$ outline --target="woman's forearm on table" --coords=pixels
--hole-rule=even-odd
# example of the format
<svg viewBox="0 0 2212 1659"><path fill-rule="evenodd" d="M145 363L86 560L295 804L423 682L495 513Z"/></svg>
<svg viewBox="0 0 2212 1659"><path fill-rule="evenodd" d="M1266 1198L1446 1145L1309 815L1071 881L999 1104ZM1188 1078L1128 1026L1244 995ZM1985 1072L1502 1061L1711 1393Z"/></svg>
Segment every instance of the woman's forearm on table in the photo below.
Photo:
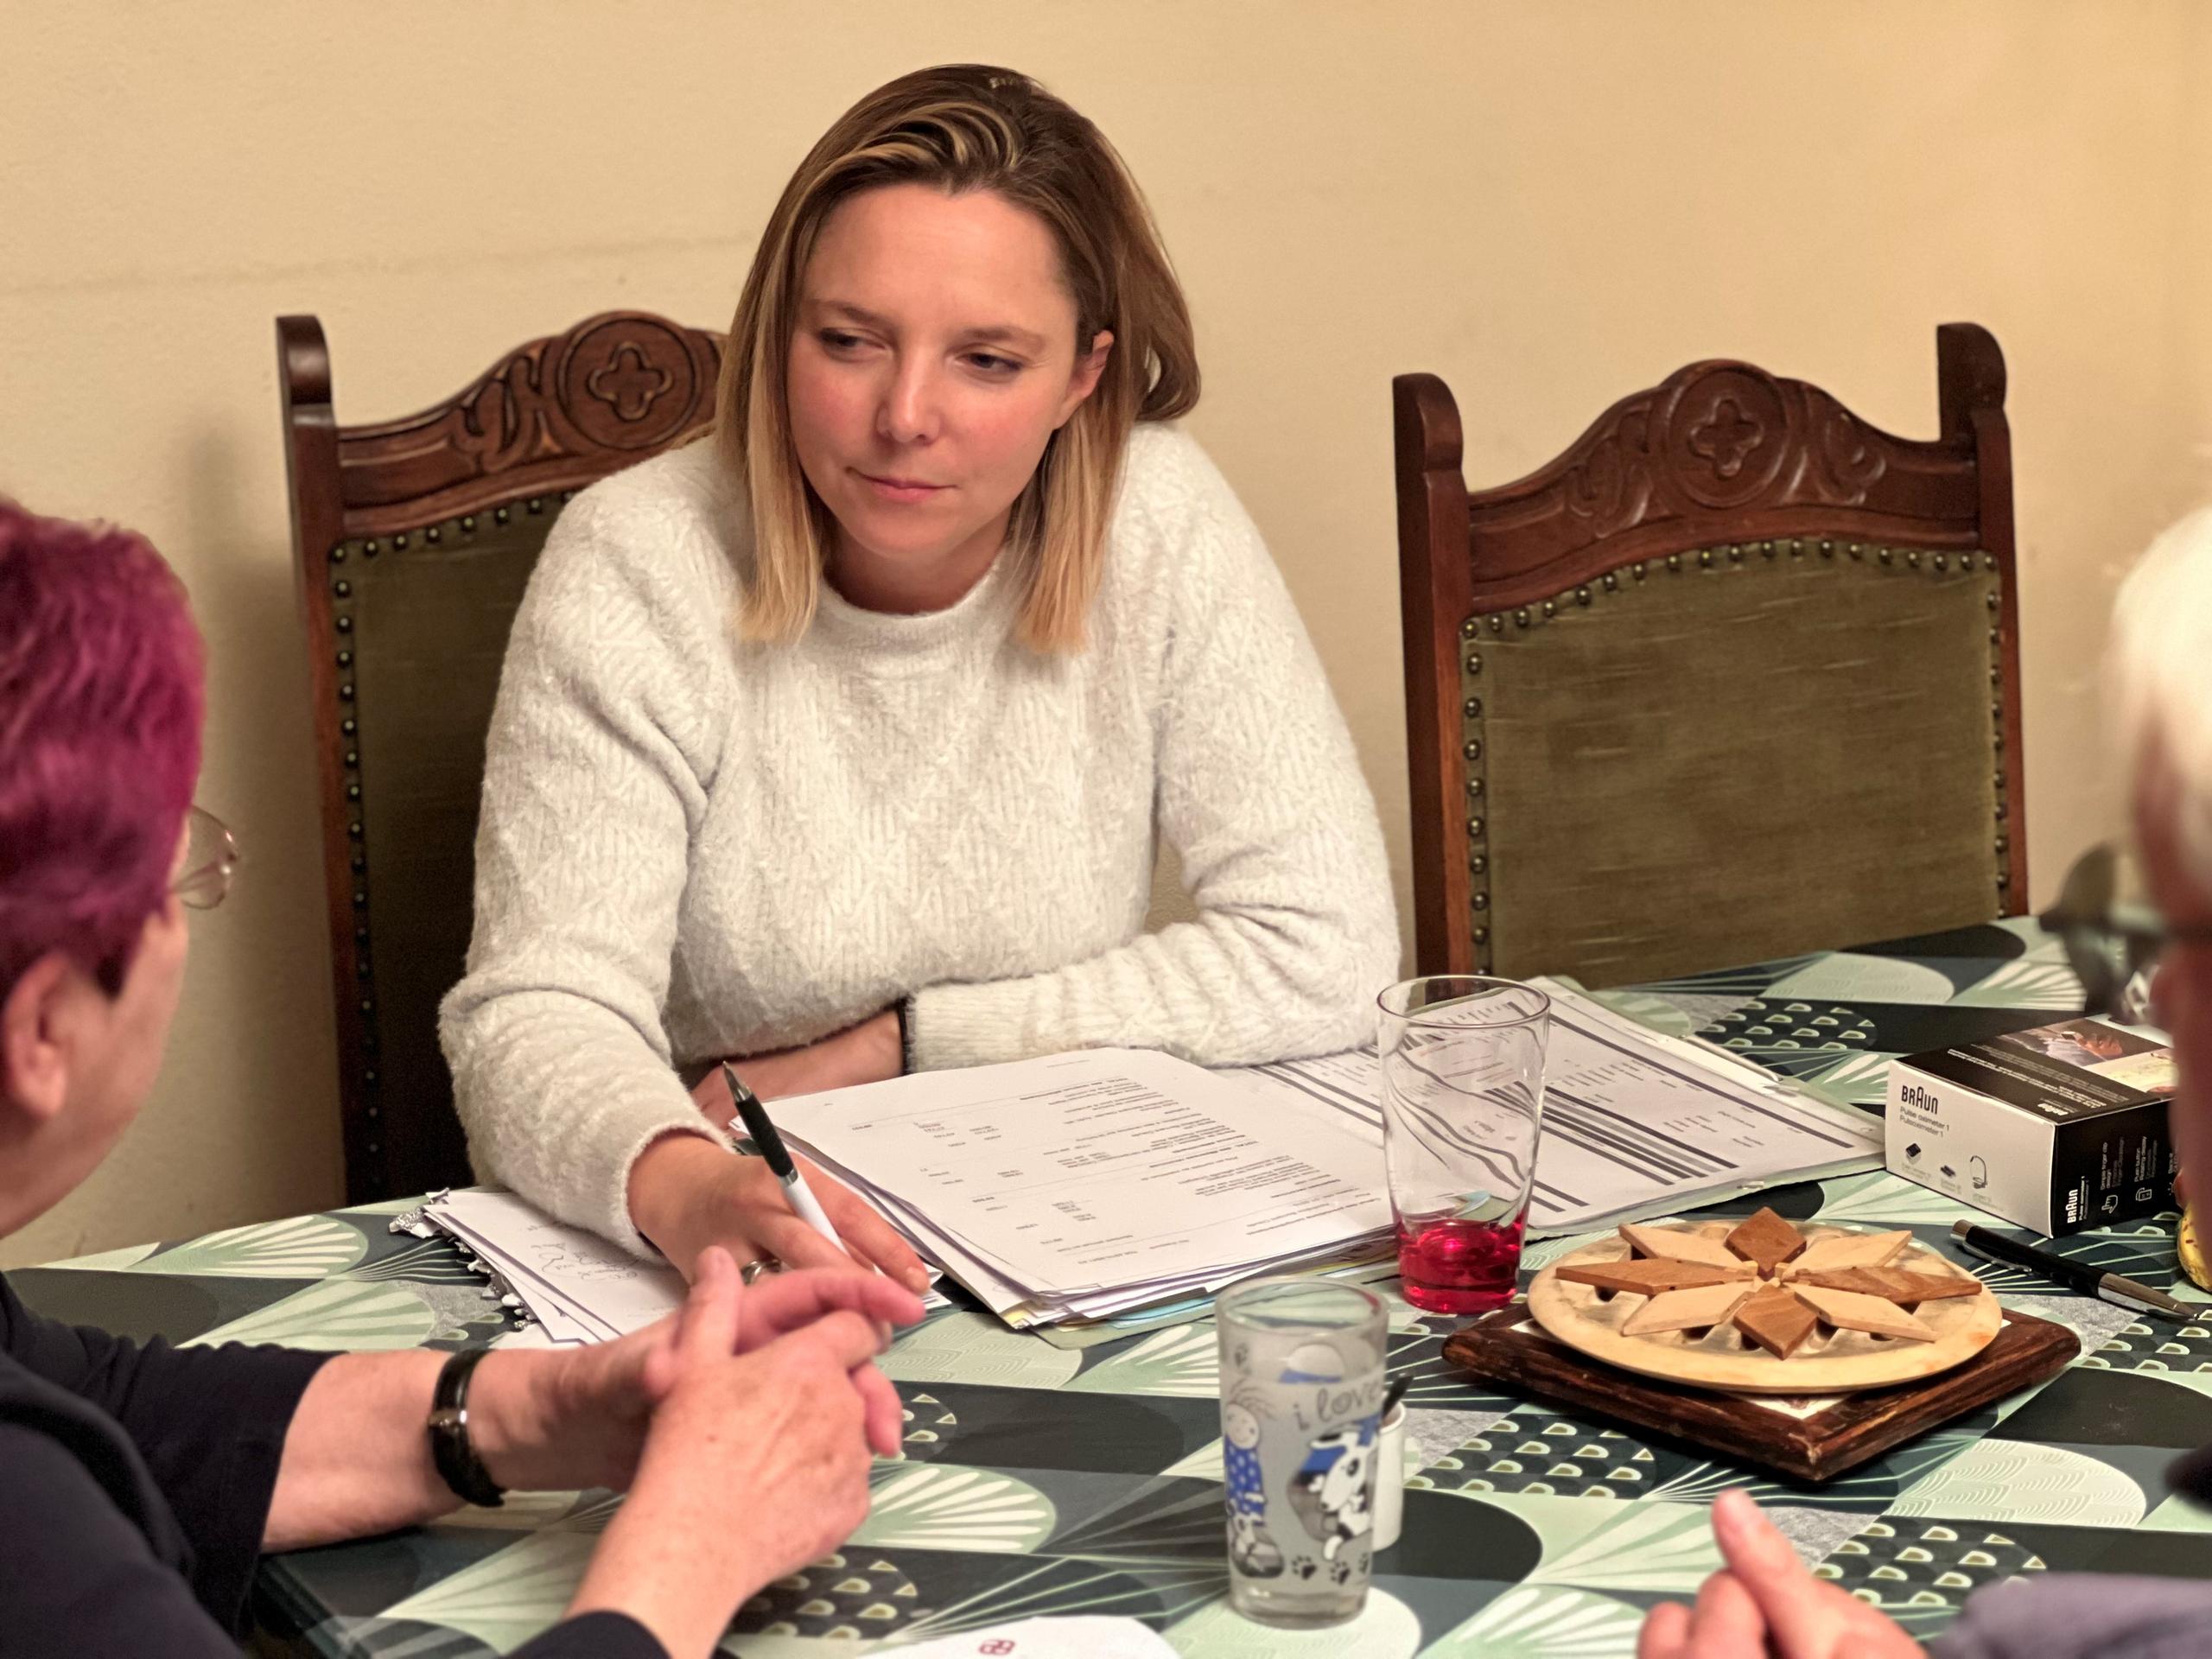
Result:
<svg viewBox="0 0 2212 1659"><path fill-rule="evenodd" d="M264 1549L274 1552L379 1533L424 1521L459 1507L459 1501L440 1478L432 1460L426 1428L436 1379L446 1356L428 1351L341 1357L319 1370L302 1398L287 1434L264 1533Z"/></svg>
<svg viewBox="0 0 2212 1659"><path fill-rule="evenodd" d="M370 1535L431 1520L462 1506L435 1467L427 1427L438 1375L450 1355L411 1350L402 1353L341 1356L320 1370L303 1395L289 1429L264 1532L263 1548L272 1552ZM494 1481L516 1465L515 1452L542 1437L532 1427L538 1394L534 1385L548 1356L529 1353L498 1354L479 1365L468 1386L469 1440Z"/></svg>

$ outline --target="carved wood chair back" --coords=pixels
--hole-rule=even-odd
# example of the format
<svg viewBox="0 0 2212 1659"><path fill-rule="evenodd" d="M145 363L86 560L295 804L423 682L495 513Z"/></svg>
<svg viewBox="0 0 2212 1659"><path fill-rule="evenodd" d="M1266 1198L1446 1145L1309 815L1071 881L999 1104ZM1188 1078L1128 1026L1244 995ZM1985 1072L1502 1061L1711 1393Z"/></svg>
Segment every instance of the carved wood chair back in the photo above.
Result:
<svg viewBox="0 0 2212 1659"><path fill-rule="evenodd" d="M436 1032L436 1006L462 972L472 922L473 851L488 723L512 619L558 508L582 486L688 439L711 418L721 337L638 312L603 314L511 352L459 395L405 419L344 428L336 423L324 330L313 315L277 319L278 354L296 570L309 656L335 1004L348 1202L412 1194L468 1178L467 1157Z"/></svg>
<svg viewBox="0 0 2212 1659"><path fill-rule="evenodd" d="M1614 404L1557 460L1512 484L1468 488L1458 407L1442 379L1415 373L1395 380L1396 472L1419 962L1423 972L1568 973L1596 987L1688 975L2021 913L2027 894L2011 467L2002 354L1986 329L1956 323L1938 329L1941 433L1924 442L1878 430L1820 388L1734 361L1700 361Z"/></svg>

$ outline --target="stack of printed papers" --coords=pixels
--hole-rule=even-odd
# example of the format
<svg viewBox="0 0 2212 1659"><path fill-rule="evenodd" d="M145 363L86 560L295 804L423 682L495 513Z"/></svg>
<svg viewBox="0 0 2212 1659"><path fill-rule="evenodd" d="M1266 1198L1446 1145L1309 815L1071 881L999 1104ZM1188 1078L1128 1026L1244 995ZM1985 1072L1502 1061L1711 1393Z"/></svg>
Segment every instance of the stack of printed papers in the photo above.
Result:
<svg viewBox="0 0 2212 1659"><path fill-rule="evenodd" d="M782 1131L885 1213L924 1253L1015 1326L1077 1323L1210 1294L1241 1278L1373 1260L1392 1248L1376 1056L1372 1049L1273 1065L1208 1071L1154 1052L1110 1049L912 1077L777 1103ZM1711 1046L1658 1033L1564 986L1546 982L1552 1000L1542 1119L1529 1228L1535 1235L1576 1232L1711 1204L1777 1185L1875 1168L1881 1159L1878 1121L1815 1098Z"/></svg>
<svg viewBox="0 0 2212 1659"><path fill-rule="evenodd" d="M1540 1237L1592 1230L1728 1199L1788 1182L1821 1179L1879 1167L1884 1146L1881 1119L1818 1099L1751 1062L1712 1045L1656 1032L1555 981L1532 981L1551 997L1540 1145L1527 1230ZM1286 1114L1318 1109L1332 1114L1379 1147L1382 1129L1377 1054L1371 1049L1236 1071Z"/></svg>
<svg viewBox="0 0 2212 1659"><path fill-rule="evenodd" d="M1196 1317L1221 1287L1260 1273L1316 1272L1387 1258L1394 1243L1384 1171L1378 1063L1372 1049L1277 1065L1209 1071L1148 1050L1102 1049L901 1079L777 1101L772 1110L784 1135L879 1209L922 1253L1014 1326L1077 1329L1122 1315ZM1552 997L1542 1121L1528 1230L1536 1235L1585 1231L1711 1204L1780 1184L1878 1167L1880 1120L1817 1099L1718 1049L1655 1032L1560 984L1542 982ZM672 1268L639 1261L597 1236L554 1221L512 1193L469 1189L435 1196L408 1230L435 1226L477 1257L503 1294L556 1342L601 1340L639 1328L681 1306L685 1285Z"/></svg>
<svg viewBox="0 0 2212 1659"><path fill-rule="evenodd" d="M435 1194L420 1209L396 1219L394 1228L424 1236L435 1231L451 1238L491 1281L491 1292L520 1317L537 1324L556 1344L607 1340L641 1328L681 1307L688 1289L677 1270L663 1262L640 1261L593 1233L555 1221L513 1193L493 1189L466 1189ZM923 1298L926 1308L950 1305L934 1288Z"/></svg>
<svg viewBox="0 0 2212 1659"><path fill-rule="evenodd" d="M1096 1319L1149 1303L1211 1293L1240 1278L1372 1257L1389 1249L1392 1225L1376 1140L1325 1110L1280 1111L1245 1081L1147 1051L1103 1049L961 1071L918 1075L776 1103L781 1131L867 1198L989 1308L1016 1326Z"/></svg>

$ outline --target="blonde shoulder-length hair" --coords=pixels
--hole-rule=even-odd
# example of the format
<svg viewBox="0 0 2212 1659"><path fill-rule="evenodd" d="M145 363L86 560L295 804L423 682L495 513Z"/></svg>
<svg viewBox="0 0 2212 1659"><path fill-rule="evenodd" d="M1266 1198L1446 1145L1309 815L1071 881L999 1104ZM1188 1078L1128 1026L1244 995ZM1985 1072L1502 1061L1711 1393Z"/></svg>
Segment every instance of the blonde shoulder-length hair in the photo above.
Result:
<svg viewBox="0 0 2212 1659"><path fill-rule="evenodd" d="M1011 515L1005 552L1027 568L1016 637L1039 652L1079 649L1103 569L1108 524L1127 440L1135 422L1175 419L1196 405L1200 383L1187 307L1144 199L1116 152L1095 124L1028 77L1007 69L961 64L903 75L865 97L828 130L796 170L771 216L734 315L719 385L715 441L749 500L754 546L737 624L744 638L772 642L798 639L813 619L833 529L830 513L806 482L790 435L786 372L804 270L823 223L840 203L863 190L918 182L954 194L988 190L1037 215L1053 234L1076 309L1078 357L1103 329L1114 340L1097 387L1053 437Z"/></svg>

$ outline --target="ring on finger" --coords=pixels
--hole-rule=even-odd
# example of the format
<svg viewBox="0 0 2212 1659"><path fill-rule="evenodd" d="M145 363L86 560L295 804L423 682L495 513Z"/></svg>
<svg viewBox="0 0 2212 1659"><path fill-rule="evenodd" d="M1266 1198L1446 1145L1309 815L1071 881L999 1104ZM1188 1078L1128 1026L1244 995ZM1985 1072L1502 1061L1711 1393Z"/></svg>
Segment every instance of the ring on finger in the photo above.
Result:
<svg viewBox="0 0 2212 1659"><path fill-rule="evenodd" d="M755 1284L761 1277L783 1271L783 1264L773 1256L762 1256L743 1264L741 1272L741 1282L747 1287Z"/></svg>

